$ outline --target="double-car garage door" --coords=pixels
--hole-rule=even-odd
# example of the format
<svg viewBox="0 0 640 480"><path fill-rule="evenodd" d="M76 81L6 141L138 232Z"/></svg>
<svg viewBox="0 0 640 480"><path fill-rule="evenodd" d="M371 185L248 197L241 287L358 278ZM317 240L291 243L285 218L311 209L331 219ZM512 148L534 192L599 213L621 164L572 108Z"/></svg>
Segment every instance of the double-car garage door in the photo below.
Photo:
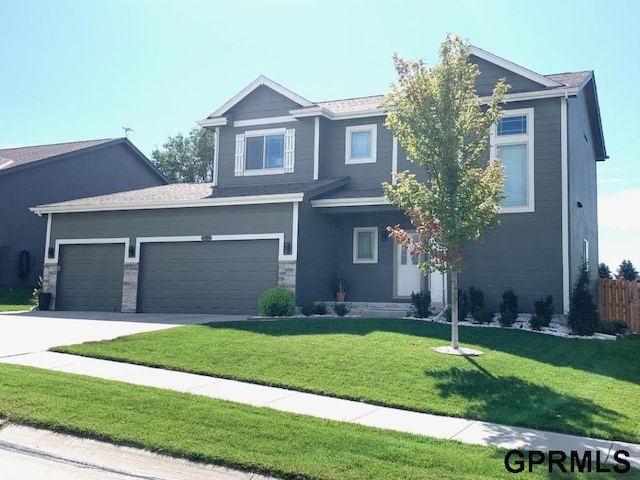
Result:
<svg viewBox="0 0 640 480"><path fill-rule="evenodd" d="M141 249L137 301L137 312L154 313L213 313L256 314L258 296L266 289L277 285L278 275L278 240L243 240L237 241L144 243ZM60 310L88 310L121 311L124 244L103 245L65 245L61 247L61 254L57 304L56 308Z"/></svg>

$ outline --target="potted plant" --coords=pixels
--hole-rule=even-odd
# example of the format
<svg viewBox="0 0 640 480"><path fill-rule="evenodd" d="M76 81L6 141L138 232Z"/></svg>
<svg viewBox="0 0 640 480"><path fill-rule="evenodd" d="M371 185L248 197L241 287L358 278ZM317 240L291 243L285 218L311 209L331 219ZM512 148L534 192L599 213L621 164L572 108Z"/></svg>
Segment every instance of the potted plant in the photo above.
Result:
<svg viewBox="0 0 640 480"><path fill-rule="evenodd" d="M347 281L345 277L339 274L337 274L334 278L332 282L332 286L335 297L337 302L344 302L346 298Z"/></svg>
<svg viewBox="0 0 640 480"><path fill-rule="evenodd" d="M49 310L50 305L52 296L52 294L44 291L43 282L42 277L40 276L36 285L33 291L33 296L37 299L38 303L38 310Z"/></svg>

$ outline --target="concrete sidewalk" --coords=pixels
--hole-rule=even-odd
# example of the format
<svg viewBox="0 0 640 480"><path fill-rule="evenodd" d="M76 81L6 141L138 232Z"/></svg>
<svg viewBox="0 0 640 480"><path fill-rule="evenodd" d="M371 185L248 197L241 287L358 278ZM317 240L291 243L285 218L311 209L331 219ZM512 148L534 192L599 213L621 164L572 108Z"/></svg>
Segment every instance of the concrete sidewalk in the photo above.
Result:
<svg viewBox="0 0 640 480"><path fill-rule="evenodd" d="M640 445L608 440L596 439L450 417L440 416L384 407L353 401L207 376L198 375L47 351L1 358L4 363L30 366L85 375L134 384L162 388L288 412L449 440L454 440L464 443L524 450L601 451L601 457L611 461L614 452L621 449L628 451L631 465L640 469Z"/></svg>

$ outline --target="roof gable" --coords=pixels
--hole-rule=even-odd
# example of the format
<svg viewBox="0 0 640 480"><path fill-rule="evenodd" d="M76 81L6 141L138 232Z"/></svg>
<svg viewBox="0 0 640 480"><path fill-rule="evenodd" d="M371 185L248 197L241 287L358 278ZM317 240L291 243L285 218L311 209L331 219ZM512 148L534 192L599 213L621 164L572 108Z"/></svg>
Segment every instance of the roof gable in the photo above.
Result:
<svg viewBox="0 0 640 480"><path fill-rule="evenodd" d="M505 69L545 87L559 87L563 85L551 79L527 69L479 48L471 45L470 54L495 65Z"/></svg>
<svg viewBox="0 0 640 480"><path fill-rule="evenodd" d="M35 167L42 164L65 159L77 155L100 149L122 144L133 152L140 160L146 166L152 170L163 182L168 183L166 178L149 159L126 138L117 138L115 139L104 139L24 147L0 150L0 175L32 167Z"/></svg>
<svg viewBox="0 0 640 480"><path fill-rule="evenodd" d="M302 107L309 107L315 105L311 102L273 81L263 75L261 75L255 80L215 111L208 117L209 119L222 116L233 107L249 95L260 86L265 86L294 102Z"/></svg>

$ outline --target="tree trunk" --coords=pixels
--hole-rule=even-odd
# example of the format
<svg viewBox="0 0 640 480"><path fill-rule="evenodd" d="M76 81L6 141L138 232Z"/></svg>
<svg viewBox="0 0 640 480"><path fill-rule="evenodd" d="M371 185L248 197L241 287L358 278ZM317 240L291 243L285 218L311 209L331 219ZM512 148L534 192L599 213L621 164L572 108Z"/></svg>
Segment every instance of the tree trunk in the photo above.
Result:
<svg viewBox="0 0 640 480"><path fill-rule="evenodd" d="M453 271L455 272L451 272L451 299L452 297L451 306L451 345L453 349L459 349L458 336L458 283L457 272Z"/></svg>

